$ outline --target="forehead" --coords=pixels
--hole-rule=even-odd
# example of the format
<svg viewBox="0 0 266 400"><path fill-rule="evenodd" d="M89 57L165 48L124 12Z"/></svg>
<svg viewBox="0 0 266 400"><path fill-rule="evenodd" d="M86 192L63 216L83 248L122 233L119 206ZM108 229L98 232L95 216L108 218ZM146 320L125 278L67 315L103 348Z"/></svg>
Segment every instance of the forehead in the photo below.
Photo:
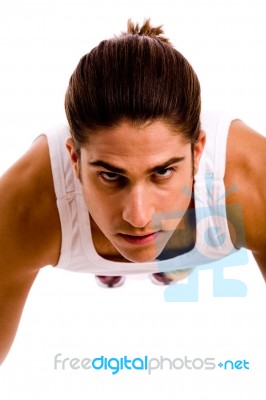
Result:
<svg viewBox="0 0 266 400"><path fill-rule="evenodd" d="M124 159L135 159L162 158L162 162L167 155L173 155L180 156L185 154L180 154L190 150L190 144L184 140L182 134L175 133L169 126L161 122L155 122L145 126L136 127L129 123L124 122L107 130L103 129L98 131L90 137L89 144L84 146L81 150L86 155L87 161L91 161L95 158L103 158L108 161L119 158Z"/></svg>

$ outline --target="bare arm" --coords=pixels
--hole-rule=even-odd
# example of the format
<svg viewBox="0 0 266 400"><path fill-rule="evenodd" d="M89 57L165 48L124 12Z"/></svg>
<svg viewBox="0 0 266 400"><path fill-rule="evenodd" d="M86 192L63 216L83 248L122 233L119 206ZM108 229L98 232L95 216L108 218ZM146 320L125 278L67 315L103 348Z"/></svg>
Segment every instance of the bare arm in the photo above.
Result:
<svg viewBox="0 0 266 400"><path fill-rule="evenodd" d="M60 225L57 212L53 187L46 139L42 137L37 140L29 151L8 171L0 178L0 311L0 364L2 363L14 339L24 305L31 287L38 272L45 265L55 265L59 256L60 240Z"/></svg>
<svg viewBox="0 0 266 400"><path fill-rule="evenodd" d="M260 269L262 274L265 281L266 283L266 256L265 251L263 251L259 253L255 252L253 252L253 255Z"/></svg>
<svg viewBox="0 0 266 400"><path fill-rule="evenodd" d="M266 138L256 132L240 121L233 122L230 130L227 148L227 163L225 181L227 189L235 183L238 189L227 198L227 204L233 203L241 206L242 214L241 216L245 231L241 242L238 243L239 247L245 247L251 250L265 280L266 280ZM236 218L236 224L239 222Z"/></svg>

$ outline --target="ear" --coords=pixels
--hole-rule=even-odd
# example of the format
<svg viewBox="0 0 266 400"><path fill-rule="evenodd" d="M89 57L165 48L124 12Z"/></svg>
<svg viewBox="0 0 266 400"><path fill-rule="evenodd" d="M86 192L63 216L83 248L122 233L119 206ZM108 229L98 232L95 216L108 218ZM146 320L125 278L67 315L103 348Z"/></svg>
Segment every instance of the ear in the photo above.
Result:
<svg viewBox="0 0 266 400"><path fill-rule="evenodd" d="M81 179L80 176L80 161L73 141L72 138L67 138L65 143L67 148L72 165L76 176L79 180Z"/></svg>
<svg viewBox="0 0 266 400"><path fill-rule="evenodd" d="M194 152L193 150L194 156L194 175L197 173L199 166L200 159L203 152L206 141L206 135L204 131L200 131L200 133L199 137L197 141L194 145Z"/></svg>

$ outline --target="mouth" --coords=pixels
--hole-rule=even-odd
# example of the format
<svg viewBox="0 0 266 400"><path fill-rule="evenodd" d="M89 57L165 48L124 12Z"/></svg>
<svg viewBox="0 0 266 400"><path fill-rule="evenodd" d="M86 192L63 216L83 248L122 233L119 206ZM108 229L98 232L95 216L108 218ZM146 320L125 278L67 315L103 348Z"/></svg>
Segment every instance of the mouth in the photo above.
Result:
<svg viewBox="0 0 266 400"><path fill-rule="evenodd" d="M159 230L158 232L153 232L148 234L142 235L133 235L123 234L121 233L118 235L128 243L135 245L141 245L148 244L155 241L155 240L159 234Z"/></svg>

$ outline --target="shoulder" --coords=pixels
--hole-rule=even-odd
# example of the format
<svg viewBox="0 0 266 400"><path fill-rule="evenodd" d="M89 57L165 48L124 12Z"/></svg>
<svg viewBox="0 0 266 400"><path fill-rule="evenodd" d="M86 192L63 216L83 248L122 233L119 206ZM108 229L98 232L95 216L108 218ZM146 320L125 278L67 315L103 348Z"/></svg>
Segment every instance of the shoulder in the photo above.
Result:
<svg viewBox="0 0 266 400"><path fill-rule="evenodd" d="M238 215L238 222L244 226L245 242L240 244L251 250L255 254L259 254L266 259L266 237L265 233L266 225L266 138L253 130L242 122L237 120L232 122L229 132L227 144L225 179L225 185L227 190L234 185L235 189L227 198L227 206L229 209L231 204L236 204L240 206L242 216ZM240 217L243 221L239 221Z"/></svg>
<svg viewBox="0 0 266 400"><path fill-rule="evenodd" d="M15 264L24 265L28 268L39 268L50 264L55 265L59 256L60 238L60 223L57 209L53 183L49 153L46 136L40 136L32 145L25 155L20 158L0 179L0 212L5 218L1 218L0 233L0 242L6 255L6 262L10 263L10 253Z"/></svg>

